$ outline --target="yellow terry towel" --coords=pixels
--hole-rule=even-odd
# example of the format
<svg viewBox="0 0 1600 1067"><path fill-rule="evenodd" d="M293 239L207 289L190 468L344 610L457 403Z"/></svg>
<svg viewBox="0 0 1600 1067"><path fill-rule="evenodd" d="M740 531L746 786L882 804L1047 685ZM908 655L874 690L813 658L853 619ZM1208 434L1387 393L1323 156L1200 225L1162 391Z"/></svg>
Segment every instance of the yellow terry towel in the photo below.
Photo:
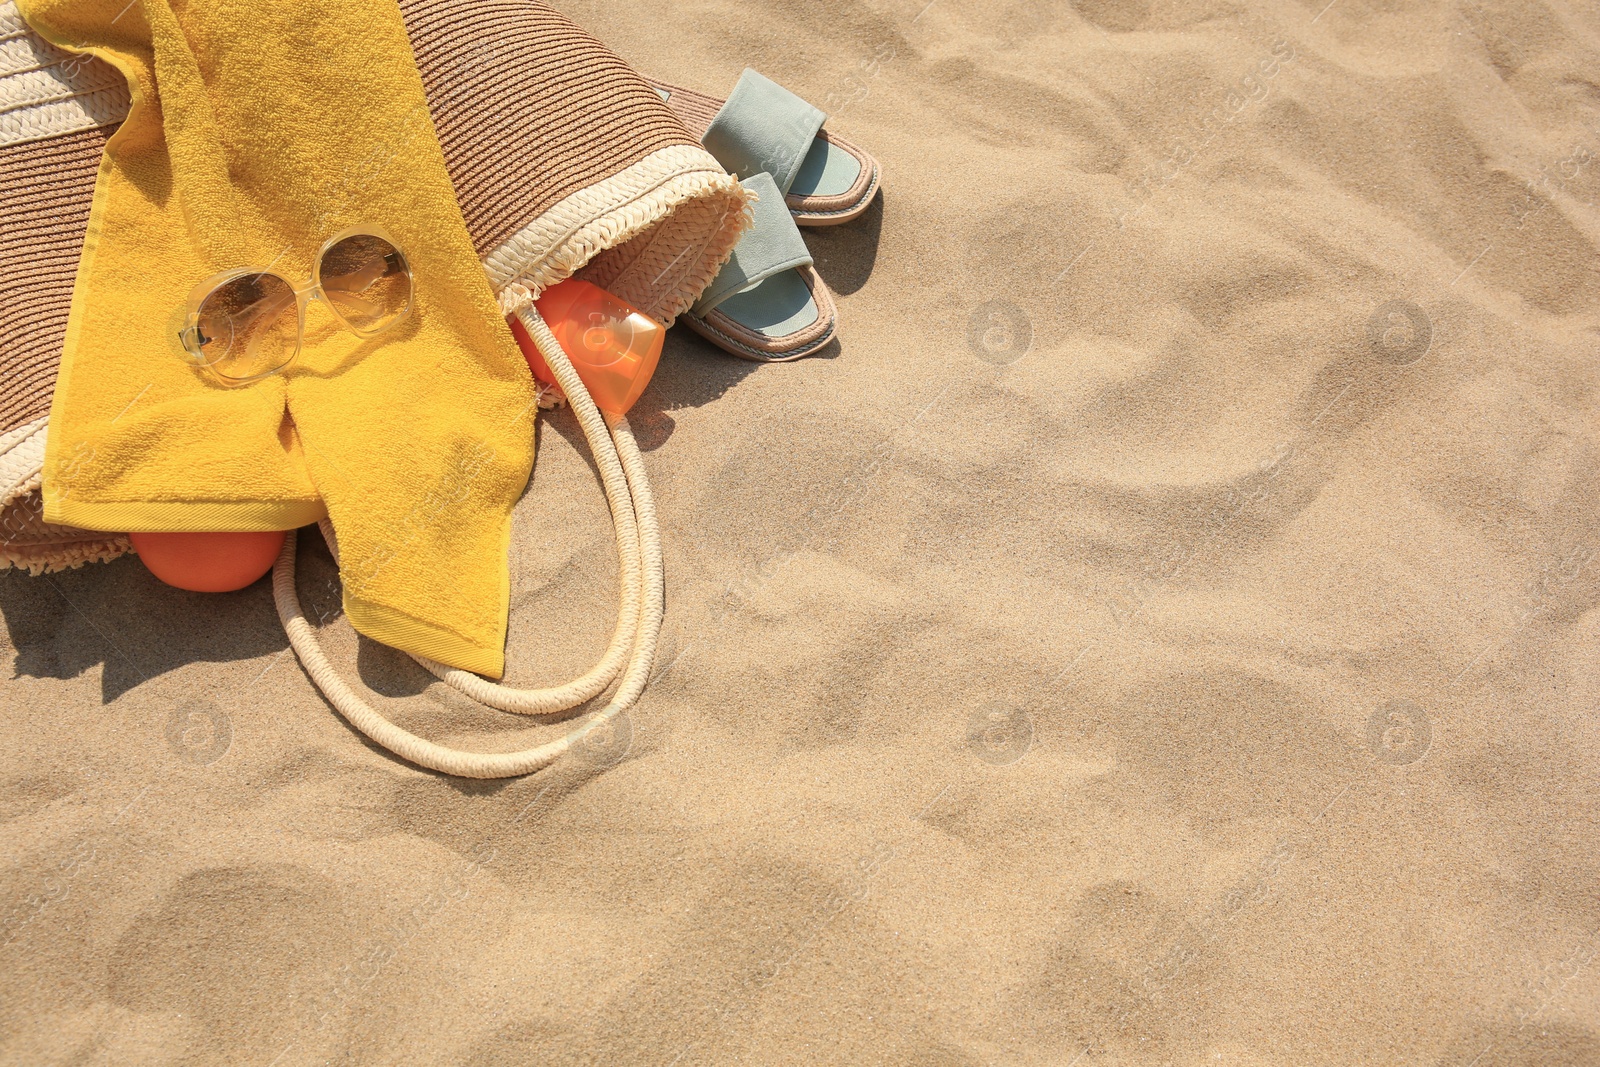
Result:
<svg viewBox="0 0 1600 1067"><path fill-rule="evenodd" d="M501 675L509 598L509 514L532 469L534 389L528 369L504 322L462 221L396 0L298 0L291 4L101 0L21 0L22 13L38 32L65 48L98 54L122 70L134 93L131 115L107 145L76 283L45 457L43 491L47 521L107 531L276 530L330 517L342 547L346 613L357 630L389 645L492 677ZM318 301L311 304L301 356L286 372L240 388L217 384L183 360L176 339L191 288L221 270L268 267L300 286L325 239L353 226L380 226L408 257L414 280L414 311L400 326L365 342L341 327Z"/></svg>

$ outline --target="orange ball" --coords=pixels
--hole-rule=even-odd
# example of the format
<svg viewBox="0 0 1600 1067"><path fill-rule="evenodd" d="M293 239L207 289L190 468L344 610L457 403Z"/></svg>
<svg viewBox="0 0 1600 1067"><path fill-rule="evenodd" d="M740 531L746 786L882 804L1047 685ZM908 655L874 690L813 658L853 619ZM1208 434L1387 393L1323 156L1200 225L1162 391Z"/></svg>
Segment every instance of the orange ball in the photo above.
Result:
<svg viewBox="0 0 1600 1067"><path fill-rule="evenodd" d="M270 570L281 550L286 536L285 530L264 532L212 532L130 533L130 539L141 560L151 573L166 584L183 589L202 592L234 591L249 586Z"/></svg>

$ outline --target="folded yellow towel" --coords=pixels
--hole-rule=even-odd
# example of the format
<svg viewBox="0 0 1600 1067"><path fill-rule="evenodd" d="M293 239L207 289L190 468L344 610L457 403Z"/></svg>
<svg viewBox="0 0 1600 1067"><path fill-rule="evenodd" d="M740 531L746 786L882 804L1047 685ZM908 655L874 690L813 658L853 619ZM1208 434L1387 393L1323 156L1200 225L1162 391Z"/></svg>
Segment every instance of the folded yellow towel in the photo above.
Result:
<svg viewBox="0 0 1600 1067"><path fill-rule="evenodd" d="M120 68L134 92L133 112L107 146L77 280L50 424L43 488L46 520L92 529L141 531L289 529L329 515L342 546L346 611L355 629L387 644L485 675L501 675L509 595L507 564L510 512L532 469L534 388L528 370L502 318L463 223L395 0L297 0L292 4L102 0L20 0L23 15L38 32L65 48L92 52ZM302 285L324 240L349 227L374 225L388 231L409 259L416 289L411 317L387 333L363 342L313 302L299 359L286 372L243 387L222 387L182 360L177 335L191 288L222 269L265 266Z"/></svg>

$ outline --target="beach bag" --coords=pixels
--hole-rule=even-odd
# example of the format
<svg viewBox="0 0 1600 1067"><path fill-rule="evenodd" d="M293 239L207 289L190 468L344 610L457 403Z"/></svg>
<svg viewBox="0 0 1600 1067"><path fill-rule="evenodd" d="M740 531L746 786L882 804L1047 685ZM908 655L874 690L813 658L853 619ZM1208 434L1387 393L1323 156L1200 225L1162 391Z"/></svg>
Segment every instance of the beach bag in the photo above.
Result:
<svg viewBox="0 0 1600 1067"><path fill-rule="evenodd" d="M572 276L594 283L667 326L690 306L716 275L749 223L749 195L699 144L642 78L598 41L537 0L499 3L489 9L451 0L403 0L401 8L462 216L503 311L519 318L569 399L592 448L617 528L621 586L619 622L611 644L596 666L566 686L520 691L417 657L441 679L487 705L522 714L552 714L583 704L618 682L610 701L559 739L521 752L485 754L446 748L404 731L367 706L329 664L300 608L294 585L295 537L288 538L273 574L274 599L295 651L318 687L348 720L378 743L418 765L453 774L487 778L528 773L552 762L635 701L648 677L665 600L659 534L639 452L625 417L608 427L533 304L542 291ZM36 289L38 313L2 339L0 377L30 384L0 395L0 488L10 488L0 520L24 533L0 548L0 560L38 572L116 556L129 547L121 535L39 526L37 498L50 398L101 148L129 105L120 77L99 61L56 49L27 30L9 1L0 10L0 170L33 178L17 196L23 236L0 248L0 297ZM48 245L60 261L54 273L31 270L28 257ZM323 532L337 558L338 542L325 522Z"/></svg>

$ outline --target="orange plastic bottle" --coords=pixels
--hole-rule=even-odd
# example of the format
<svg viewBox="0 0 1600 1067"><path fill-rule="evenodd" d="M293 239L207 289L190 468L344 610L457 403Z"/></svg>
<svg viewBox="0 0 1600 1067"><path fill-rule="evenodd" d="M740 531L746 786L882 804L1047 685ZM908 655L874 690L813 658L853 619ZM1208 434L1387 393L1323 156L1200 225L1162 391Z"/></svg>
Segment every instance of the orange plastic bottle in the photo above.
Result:
<svg viewBox="0 0 1600 1067"><path fill-rule="evenodd" d="M536 302L536 308L556 338L599 409L611 424L626 414L646 388L658 362L664 342L665 327L616 296L588 282L570 278L546 290ZM510 320L514 334L537 380L555 386L555 379L523 325L514 315Z"/></svg>

